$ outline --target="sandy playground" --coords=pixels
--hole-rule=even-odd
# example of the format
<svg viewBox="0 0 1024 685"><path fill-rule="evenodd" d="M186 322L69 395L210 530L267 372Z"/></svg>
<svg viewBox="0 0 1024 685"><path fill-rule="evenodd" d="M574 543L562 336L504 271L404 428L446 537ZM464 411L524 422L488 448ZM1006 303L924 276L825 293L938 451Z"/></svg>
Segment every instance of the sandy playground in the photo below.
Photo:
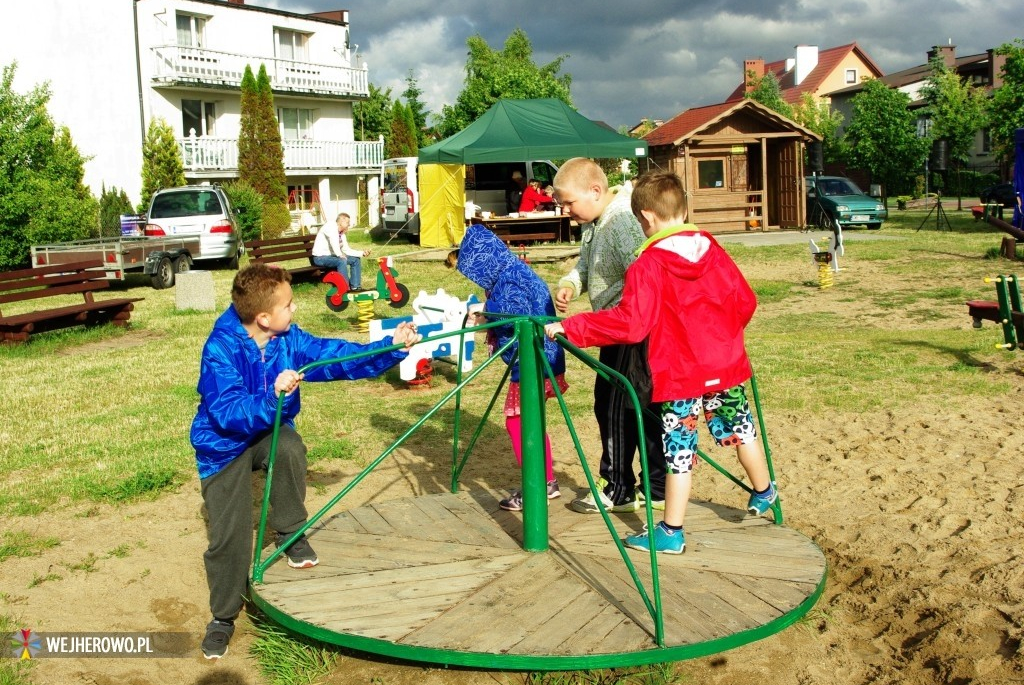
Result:
<svg viewBox="0 0 1024 685"><path fill-rule="evenodd" d="M1020 541L1024 495L1021 476L1023 380L1021 357L1007 356L988 372L1001 374L1013 388L1003 396L990 397L985 407L916 405L910 410L842 414L824 412L810 426L802 414L771 411L769 427L788 524L811 538L826 554L831 569L825 593L806 621L764 640L715 656L679 664L692 682L731 685L759 682L800 685L875 683L913 685L1024 682L1024 577ZM242 618L227 658L215 663L202 660L197 643L208 618L202 556L207 541L195 476L178 491L151 502L87 512L88 506L50 511L16 525L34 535L59 537L63 545L36 557L7 559L0 567L4 612L20 616L36 630L185 631L194 634L197 648L190 658L159 660L54 659L37 662L31 676L34 683L238 685L263 682L246 650L252 636ZM519 674L427 667L345 652L328 683L455 685L523 682ZM441 486L443 468L404 451L371 476L362 492L381 498L401 497ZM472 466L472 479L499 489L516 482L512 459L503 443ZM27 588L27 580L57 568L71 545L79 557L92 552L101 558L99 572L62 573L62 579ZM308 503L312 512L357 471L348 463L331 461L310 479L326 484L326 493L309 492ZM695 498L742 504L743 496L706 468L698 473ZM564 492L586 482L570 454L555 458ZM949 303L932 326L970 327L962 303ZM135 546L126 558L104 558L116 540ZM594 425L581 418L579 428L594 449ZM563 425L553 435L556 445L569 445ZM576 389L586 393L589 381L579 378ZM989 326L985 334L997 340L998 331ZM884 271L873 274L884 288Z"/></svg>

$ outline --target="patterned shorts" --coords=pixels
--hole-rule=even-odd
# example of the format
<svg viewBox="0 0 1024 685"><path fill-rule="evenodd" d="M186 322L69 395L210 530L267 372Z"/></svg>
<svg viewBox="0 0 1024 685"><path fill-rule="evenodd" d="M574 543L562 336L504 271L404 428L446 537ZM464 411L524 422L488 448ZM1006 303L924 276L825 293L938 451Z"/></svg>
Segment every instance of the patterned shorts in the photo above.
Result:
<svg viewBox="0 0 1024 685"><path fill-rule="evenodd" d="M663 425L662 437L666 458L667 472L674 474L688 473L692 470L697 447L697 426L699 417L702 411L712 437L719 446L733 446L752 443L757 436L743 384L725 390L706 394L698 398L663 402L660 409Z"/></svg>

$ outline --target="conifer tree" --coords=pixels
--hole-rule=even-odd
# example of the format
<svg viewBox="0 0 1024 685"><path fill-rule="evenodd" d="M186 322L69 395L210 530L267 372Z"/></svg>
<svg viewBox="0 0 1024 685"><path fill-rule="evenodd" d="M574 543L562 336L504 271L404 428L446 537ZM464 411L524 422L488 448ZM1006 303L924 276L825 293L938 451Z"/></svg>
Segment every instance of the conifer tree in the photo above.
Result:
<svg viewBox="0 0 1024 685"><path fill-rule="evenodd" d="M158 189L185 185L184 165L180 148L175 138L173 129L163 118L157 117L150 121L143 147L142 188L138 209L140 213L148 211L151 197Z"/></svg>
<svg viewBox="0 0 1024 685"><path fill-rule="evenodd" d="M251 67L247 66L242 79L241 114L239 145L239 169L240 179L255 188L266 201L286 202L287 188L283 160L283 149L274 106L270 82L265 66L261 65L257 76L253 77Z"/></svg>
<svg viewBox="0 0 1024 685"><path fill-rule="evenodd" d="M392 106L391 124L390 133L386 140L385 153L387 157L399 157L414 156L419 152L413 127L411 112L397 99Z"/></svg>

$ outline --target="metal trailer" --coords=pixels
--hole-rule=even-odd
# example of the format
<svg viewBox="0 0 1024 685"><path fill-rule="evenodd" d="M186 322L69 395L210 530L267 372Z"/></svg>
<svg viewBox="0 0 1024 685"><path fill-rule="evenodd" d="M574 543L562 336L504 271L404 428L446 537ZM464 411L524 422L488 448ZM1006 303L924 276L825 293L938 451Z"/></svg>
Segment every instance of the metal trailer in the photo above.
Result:
<svg viewBox="0 0 1024 685"><path fill-rule="evenodd" d="M121 236L101 238L31 246L32 267L73 262L99 257L103 261L106 278L110 280L123 280L127 273L140 271L151 277L152 286L158 290L174 286L176 274L190 270L194 258L198 258L200 254L200 238L146 237Z"/></svg>

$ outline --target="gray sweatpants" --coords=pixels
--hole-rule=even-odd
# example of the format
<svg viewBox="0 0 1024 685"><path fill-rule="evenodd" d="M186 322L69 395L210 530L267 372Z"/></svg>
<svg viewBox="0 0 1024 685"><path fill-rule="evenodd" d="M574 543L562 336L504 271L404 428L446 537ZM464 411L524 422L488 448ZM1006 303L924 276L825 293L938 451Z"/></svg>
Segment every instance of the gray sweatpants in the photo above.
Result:
<svg viewBox="0 0 1024 685"><path fill-rule="evenodd" d="M254 506L252 472L266 468L270 453L272 433L268 431L223 469L201 481L201 491L209 517L208 530L209 546L204 555L204 559L210 595L210 606L213 618L234 619L242 608L253 551ZM274 531L291 534L305 524L308 515L304 503L306 488L306 446L292 427L280 426L271 492L267 534L273 542Z"/></svg>

